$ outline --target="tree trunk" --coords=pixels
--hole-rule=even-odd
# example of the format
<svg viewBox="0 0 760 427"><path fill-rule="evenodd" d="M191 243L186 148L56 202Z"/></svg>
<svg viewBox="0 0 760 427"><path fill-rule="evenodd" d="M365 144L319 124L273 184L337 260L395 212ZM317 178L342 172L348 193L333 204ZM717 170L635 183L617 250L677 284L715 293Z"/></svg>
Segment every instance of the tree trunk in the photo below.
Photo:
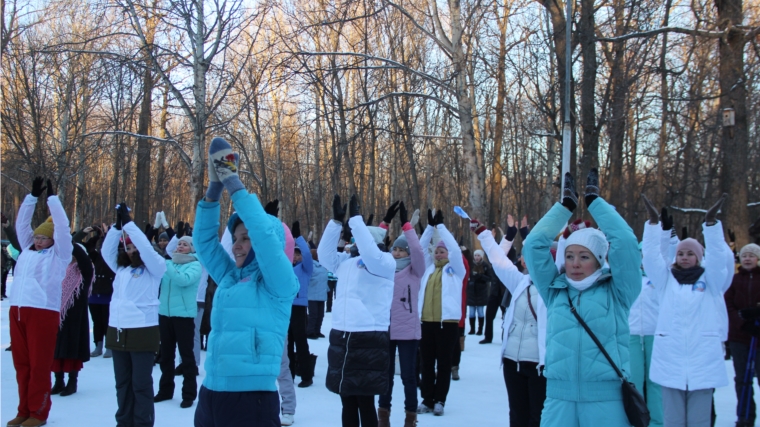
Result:
<svg viewBox="0 0 760 427"><path fill-rule="evenodd" d="M502 167L501 162L504 134L505 100L507 96L506 89L505 69L506 53L506 37L507 33L509 12L505 10L503 16L499 17L499 30L500 34L499 43L499 49L496 75L497 83L497 97L495 111L495 121L493 137L493 155L490 180L489 207L489 212L487 222L489 225L500 221L500 203L502 175ZM499 8L494 6L497 17Z"/></svg>
<svg viewBox="0 0 760 427"><path fill-rule="evenodd" d="M595 91L597 68L595 37L594 0L581 0L581 16L579 24L579 39L583 61L581 84L581 109L582 147L583 155L581 161L581 169L576 178L577 188L581 194L585 186L586 175L593 168L598 168L598 157L599 135L596 123L595 100Z"/></svg>
<svg viewBox="0 0 760 427"><path fill-rule="evenodd" d="M137 141L137 155L135 196L133 204L134 220L135 224L141 229L150 221L150 193L151 160L152 142L147 138L139 137ZM145 66L143 78L143 95L138 122L138 135L151 135L151 130L153 78L149 57L145 62Z"/></svg>
<svg viewBox="0 0 760 427"><path fill-rule="evenodd" d="M666 60L668 40L668 33L664 31L659 61L661 83L660 88L661 106L661 120L659 138L658 160L657 165L657 188L655 202L665 206L666 200L666 189L664 175L664 171L666 159L668 111L669 106L668 101L669 96L668 83L668 73ZM669 16L672 0L666 0L664 15L662 26L667 28L669 21Z"/></svg>

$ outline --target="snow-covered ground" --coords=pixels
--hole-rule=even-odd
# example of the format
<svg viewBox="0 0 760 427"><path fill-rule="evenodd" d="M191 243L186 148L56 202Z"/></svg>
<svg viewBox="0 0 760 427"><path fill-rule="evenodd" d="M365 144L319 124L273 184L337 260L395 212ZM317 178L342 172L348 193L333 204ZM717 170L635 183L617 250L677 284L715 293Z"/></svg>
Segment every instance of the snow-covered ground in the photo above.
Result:
<svg viewBox="0 0 760 427"><path fill-rule="evenodd" d="M435 417L431 414L419 415L419 427L434 426L440 427L470 425L487 426L508 426L509 407L498 356L500 345L498 339L490 345L479 345L480 336L468 336L460 367L461 381L453 381L443 417ZM116 403L112 359L97 357L88 362L80 374L77 393L67 397L54 396L48 426L113 426ZM324 384L327 367L326 357L328 344L327 339L309 340L311 353L318 354L315 384L307 389L297 388L296 426L330 427L339 426L341 406L339 397L326 389ZM6 422L15 416L18 402L14 368L10 352L0 351L0 367L1 391L0 422ZM157 426L192 426L195 407L184 409L179 407L180 400L181 378L176 377L175 399L155 404ZM736 401L732 385L716 390L717 427L732 427L735 421L734 409ZM403 393L400 378L396 376L393 398L392 425L397 427L403 425ZM0 318L0 348L5 350L9 346L8 300L1 303L2 311ZM327 335L331 324L331 315L327 312L322 332ZM160 376L160 368L155 365L153 377L155 390ZM733 379L733 369L730 360L726 366L729 377ZM200 384L205 374L201 364ZM201 358L205 361L205 352L201 352ZM756 397L760 392L755 384ZM9 287L13 279L9 276Z"/></svg>

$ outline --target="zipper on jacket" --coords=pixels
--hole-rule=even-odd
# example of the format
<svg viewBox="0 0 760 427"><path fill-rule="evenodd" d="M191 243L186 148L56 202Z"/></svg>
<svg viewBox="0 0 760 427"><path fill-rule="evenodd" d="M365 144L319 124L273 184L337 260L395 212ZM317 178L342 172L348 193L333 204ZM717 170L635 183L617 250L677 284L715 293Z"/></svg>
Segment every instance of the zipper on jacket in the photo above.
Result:
<svg viewBox="0 0 760 427"><path fill-rule="evenodd" d="M344 355L344 359L341 370L341 380L339 386L339 395L342 391L342 385L344 377L345 367L349 349L349 345L351 333L349 331L348 336L348 337L346 341L346 350ZM345 333L344 331L344 335L345 337Z"/></svg>

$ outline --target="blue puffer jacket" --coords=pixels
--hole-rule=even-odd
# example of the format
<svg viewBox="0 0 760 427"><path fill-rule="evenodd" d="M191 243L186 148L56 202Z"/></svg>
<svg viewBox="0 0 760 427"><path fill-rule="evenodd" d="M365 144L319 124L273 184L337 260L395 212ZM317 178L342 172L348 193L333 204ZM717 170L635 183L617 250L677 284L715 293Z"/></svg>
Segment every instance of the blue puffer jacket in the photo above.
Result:
<svg viewBox="0 0 760 427"><path fill-rule="evenodd" d="M314 260L314 267L312 275L309 281L308 300L313 301L326 301L329 289L328 285L329 275L330 273L321 264Z"/></svg>
<svg viewBox="0 0 760 427"><path fill-rule="evenodd" d="M166 271L163 276L161 281L159 299L159 314L164 316L175 317L188 317L195 318L197 311L196 295L202 270L201 265L199 261L194 261L182 264L178 264L170 260L166 260Z"/></svg>
<svg viewBox="0 0 760 427"><path fill-rule="evenodd" d="M628 319L630 308L641 290L640 256L636 238L631 229L614 209L601 198L597 198L588 209L611 245L608 254L609 269L604 269L600 278L589 288L580 292L568 284L565 274L559 274L550 253L551 242L571 217L571 212L558 203L539 221L525 241L523 252L528 269L547 307L546 367L544 373L547 380L547 397L569 401L585 402L621 400L621 383L615 372L593 341L570 311L568 293L577 311L597 337L620 369L626 374L629 370L629 330Z"/></svg>
<svg viewBox="0 0 760 427"><path fill-rule="evenodd" d="M211 318L211 328L205 365L206 375L203 385L213 391L237 392L242 391L277 391L276 379L280 371L280 364L289 322L292 302L298 290L298 284L290 262L284 252L285 241L282 223L274 217L266 214L257 197L240 189L232 195L233 206L244 223L248 225L248 231L255 257L249 265L239 269L221 245L218 238L220 207L218 202L200 201L197 208L193 240L198 256L218 286L214 297Z"/></svg>
<svg viewBox="0 0 760 427"><path fill-rule="evenodd" d="M308 296L309 284L313 271L313 259L311 255L310 248L308 244L302 236L299 236L295 241L296 246L300 250L302 257L302 261L294 266L293 265L293 270L298 280L300 285L298 293L293 302L293 305L300 306L308 306Z"/></svg>

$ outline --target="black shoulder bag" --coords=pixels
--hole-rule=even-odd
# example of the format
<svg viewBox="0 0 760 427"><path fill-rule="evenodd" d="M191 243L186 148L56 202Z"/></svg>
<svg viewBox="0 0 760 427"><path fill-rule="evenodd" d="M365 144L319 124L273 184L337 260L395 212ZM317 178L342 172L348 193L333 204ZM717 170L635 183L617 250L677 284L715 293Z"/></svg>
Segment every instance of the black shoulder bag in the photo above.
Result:
<svg viewBox="0 0 760 427"><path fill-rule="evenodd" d="M634 427L647 427L650 422L650 413L648 409L643 395L636 389L634 384L626 380L622 373L613 361L603 346L598 339L578 313L573 305L568 291L567 297L571 312L595 343L601 352L606 358L622 382L622 393L624 409L630 424Z"/></svg>

